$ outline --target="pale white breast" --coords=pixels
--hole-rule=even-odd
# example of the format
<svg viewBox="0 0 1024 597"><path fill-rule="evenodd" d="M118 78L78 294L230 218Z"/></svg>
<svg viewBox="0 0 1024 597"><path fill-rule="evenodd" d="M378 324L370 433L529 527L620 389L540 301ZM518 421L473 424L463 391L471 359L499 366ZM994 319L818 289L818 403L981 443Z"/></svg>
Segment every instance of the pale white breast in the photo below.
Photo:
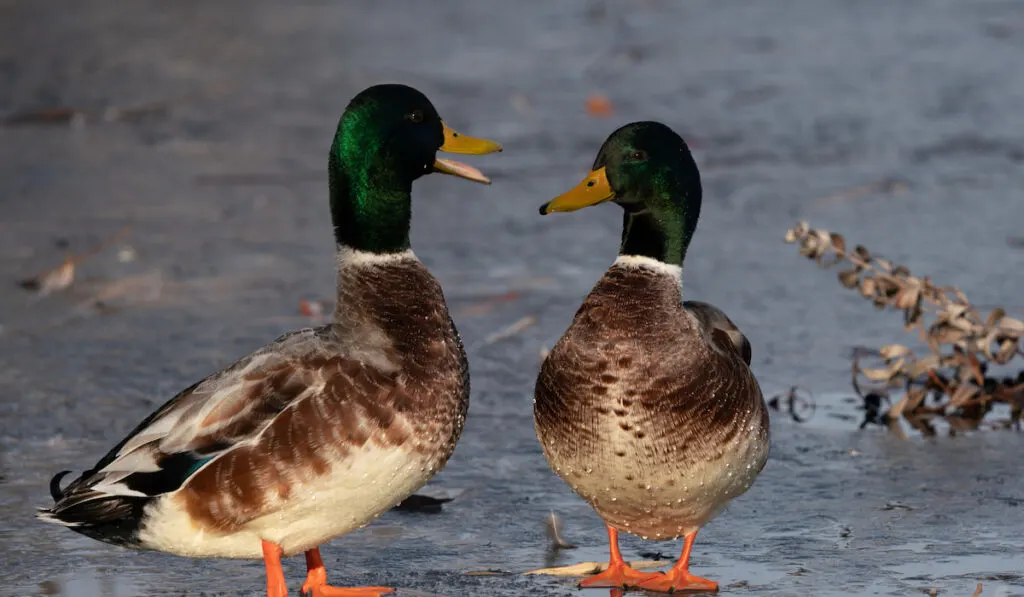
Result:
<svg viewBox="0 0 1024 597"><path fill-rule="evenodd" d="M589 464L569 470L557 471L577 493L590 503L604 520L621 530L649 539L662 540L674 539L695 531L716 516L730 501L750 488L767 458L768 446L759 427L759 419L754 419L719 450L720 456L713 459L689 459L681 452L686 449L681 445L679 462L692 462L689 466L666 465L654 467L642 465L650 458L643 453L644 445L635 438L634 431L643 429L634 423L630 431L622 430L615 416L606 416L594 433L603 439ZM617 388L613 386L608 396L614 399Z"/></svg>
<svg viewBox="0 0 1024 597"><path fill-rule="evenodd" d="M145 524L140 533L141 542L147 547L179 555L195 557L262 558L261 539L273 542L283 547L285 555L293 555L313 548L333 538L361 528L424 485L433 475L437 466L428 456L409 452L408 448L381 448L368 441L361 449L352 451L344 463L335 464L329 472L304 484L293 487L287 498L269 507L266 514L249 522L236 532L223 535L204 530L190 520L176 492L164 495L148 507Z"/></svg>

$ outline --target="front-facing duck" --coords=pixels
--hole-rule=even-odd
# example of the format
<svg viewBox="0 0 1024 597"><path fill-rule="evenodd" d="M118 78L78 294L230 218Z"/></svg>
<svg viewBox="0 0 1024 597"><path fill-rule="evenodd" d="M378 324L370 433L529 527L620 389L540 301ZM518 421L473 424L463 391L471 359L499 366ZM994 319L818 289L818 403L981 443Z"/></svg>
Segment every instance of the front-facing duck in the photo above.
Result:
<svg viewBox="0 0 1024 597"><path fill-rule="evenodd" d="M99 462L62 490L60 473L50 484L55 503L38 516L104 542L192 557L261 558L265 560L268 597L285 597L288 593L280 558L305 552L308 573L302 591L316 597L373 597L393 590L385 587L337 588L328 585L318 545L363 526L423 486L447 462L460 435L468 408L469 378L466 356L437 281L410 249L411 187L415 178L436 171L488 183L476 168L436 157L437 150L481 155L502 149L497 143L460 135L444 124L430 101L417 90L401 85L377 85L358 94L343 113L329 152L330 207L337 250L337 306L328 325L290 333L182 391L145 420Z"/></svg>
<svg viewBox="0 0 1024 597"><path fill-rule="evenodd" d="M681 266L698 221L703 196L698 169L684 140L667 126L654 122L637 122L618 129L605 141L588 176L576 188L541 207L541 214L574 210L612 200L625 210L619 256L583 302L572 323L543 363L535 388L535 425L544 453L555 472L595 509L607 525L611 556L608 569L579 583L582 587L633 586L652 591L717 590L717 583L689 574L689 559L696 532L732 499L747 491L765 464L769 449L769 418L758 384L749 367L751 345L724 313L708 303L682 302ZM653 540L686 539L680 560L666 573L641 573L627 566L618 549L617 534L620 530Z"/></svg>

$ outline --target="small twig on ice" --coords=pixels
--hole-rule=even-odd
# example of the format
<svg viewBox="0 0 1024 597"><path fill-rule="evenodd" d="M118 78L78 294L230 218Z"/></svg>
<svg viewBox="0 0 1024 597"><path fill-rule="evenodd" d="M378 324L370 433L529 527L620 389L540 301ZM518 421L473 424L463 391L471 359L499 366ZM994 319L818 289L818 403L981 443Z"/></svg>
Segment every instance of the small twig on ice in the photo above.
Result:
<svg viewBox="0 0 1024 597"><path fill-rule="evenodd" d="M552 543L552 547L556 550L563 549L575 549L577 546L569 542L565 539L562 533L562 526L560 518L552 511L545 520L545 525L547 534Z"/></svg>
<svg viewBox="0 0 1024 597"><path fill-rule="evenodd" d="M574 577L584 577L604 571L608 566L608 562L584 562L569 566L538 569L525 572L526 575L544 575ZM626 564L636 570L652 569L661 567L672 564L672 562L657 560L654 561L648 560L642 561L633 561Z"/></svg>
<svg viewBox="0 0 1024 597"><path fill-rule="evenodd" d="M527 315L506 327L491 334L485 338L484 345L490 345L502 340L515 336L535 324L537 320L535 316Z"/></svg>
<svg viewBox="0 0 1024 597"><path fill-rule="evenodd" d="M56 267L19 281L19 286L27 290L33 291L42 296L65 289L73 283L76 270L76 264L98 253L107 247L130 230L130 226L125 226L102 241L98 245L83 253L69 255L62 264Z"/></svg>

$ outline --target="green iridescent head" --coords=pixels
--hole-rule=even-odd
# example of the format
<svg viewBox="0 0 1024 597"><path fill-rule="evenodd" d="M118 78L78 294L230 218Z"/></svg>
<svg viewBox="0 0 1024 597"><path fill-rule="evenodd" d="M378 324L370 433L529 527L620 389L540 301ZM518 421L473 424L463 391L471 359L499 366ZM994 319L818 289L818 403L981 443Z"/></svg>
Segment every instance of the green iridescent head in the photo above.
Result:
<svg viewBox="0 0 1024 597"><path fill-rule="evenodd" d="M329 169L332 219L338 244L361 250L376 252L396 252L409 248L409 225L411 218L411 187L414 180L426 174L440 172L484 183L490 182L478 169L455 161L436 158L437 151L468 154L486 154L501 150L501 146L494 142L460 135L444 123L431 103L421 92L405 85L385 84L368 88L353 98L342 115L329 154Z"/></svg>
<svg viewBox="0 0 1024 597"><path fill-rule="evenodd" d="M696 227L702 203L702 190L699 172L685 141L669 127L657 122L635 122L622 127L611 134L602 146L588 176L572 190L543 205L540 209L541 214L571 211L609 201L617 202L625 211L620 254L649 256L670 264L681 264Z"/></svg>

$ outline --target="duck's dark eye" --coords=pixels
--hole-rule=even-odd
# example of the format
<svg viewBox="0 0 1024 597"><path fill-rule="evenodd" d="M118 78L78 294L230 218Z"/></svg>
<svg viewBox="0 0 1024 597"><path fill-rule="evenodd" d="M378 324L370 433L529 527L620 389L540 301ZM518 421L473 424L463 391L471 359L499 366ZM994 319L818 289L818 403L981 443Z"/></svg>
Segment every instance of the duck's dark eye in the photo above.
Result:
<svg viewBox="0 0 1024 597"><path fill-rule="evenodd" d="M631 161L643 161L647 159L647 155L645 151L641 150L636 150L631 153L629 157Z"/></svg>
<svg viewBox="0 0 1024 597"><path fill-rule="evenodd" d="M413 123L422 123L424 119L424 114L422 110L417 109L411 112L406 115L406 119Z"/></svg>

